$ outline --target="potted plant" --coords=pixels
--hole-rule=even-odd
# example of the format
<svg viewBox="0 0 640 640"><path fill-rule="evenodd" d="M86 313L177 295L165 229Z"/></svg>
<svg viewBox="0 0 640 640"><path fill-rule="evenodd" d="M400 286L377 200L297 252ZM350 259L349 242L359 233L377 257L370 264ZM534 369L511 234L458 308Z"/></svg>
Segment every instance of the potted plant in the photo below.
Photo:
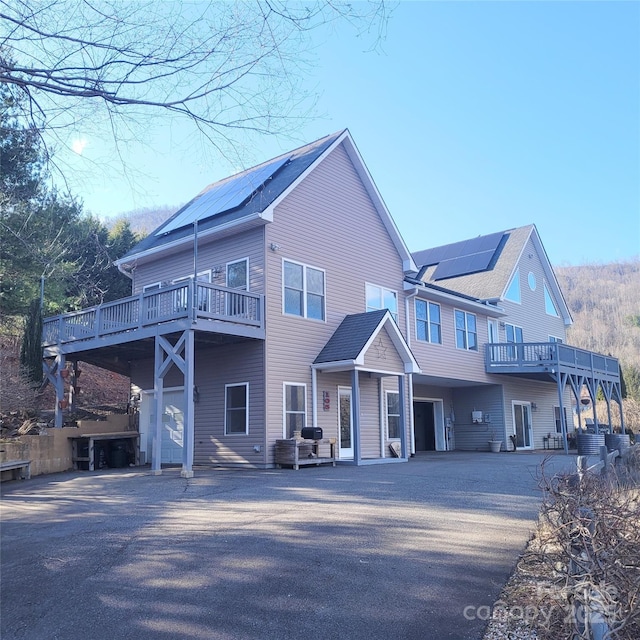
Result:
<svg viewBox="0 0 640 640"><path fill-rule="evenodd" d="M489 444L491 452L497 453L501 451L502 441L496 438L496 436L495 431L492 431L491 435L491 439L489 440Z"/></svg>

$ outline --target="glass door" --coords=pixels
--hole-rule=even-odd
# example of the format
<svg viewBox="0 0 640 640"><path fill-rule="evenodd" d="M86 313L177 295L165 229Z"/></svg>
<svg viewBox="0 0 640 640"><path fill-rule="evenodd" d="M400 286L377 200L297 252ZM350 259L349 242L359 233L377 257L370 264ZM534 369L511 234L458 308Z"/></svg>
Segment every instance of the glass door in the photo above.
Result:
<svg viewBox="0 0 640 640"><path fill-rule="evenodd" d="M352 401L351 392L351 388L338 388L339 402L339 429L340 433L339 454L339 459L353 459L354 455L353 444Z"/></svg>
<svg viewBox="0 0 640 640"><path fill-rule="evenodd" d="M532 448L531 417L531 408L530 403L522 403L513 401L513 415L514 433L516 437L516 448Z"/></svg>

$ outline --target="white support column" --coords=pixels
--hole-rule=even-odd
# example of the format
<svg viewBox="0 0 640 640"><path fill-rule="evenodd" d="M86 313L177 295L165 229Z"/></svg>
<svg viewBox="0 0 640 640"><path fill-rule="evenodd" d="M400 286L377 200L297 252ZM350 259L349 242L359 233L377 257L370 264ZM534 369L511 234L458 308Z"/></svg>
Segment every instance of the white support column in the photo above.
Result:
<svg viewBox="0 0 640 640"><path fill-rule="evenodd" d="M311 383L312 405L312 427L317 429L318 423L318 414L317 391L317 370L312 365L311 370Z"/></svg>
<svg viewBox="0 0 640 640"><path fill-rule="evenodd" d="M407 438L406 405L405 407L406 399L406 384L405 375L400 375L398 378L399 406L400 416L400 429L401 451L401 458L406 459L408 458L407 451Z"/></svg>
<svg viewBox="0 0 640 640"><path fill-rule="evenodd" d="M194 331L187 329L186 334L184 358L185 365L184 370L184 422L183 445L183 465L180 477L189 478L193 477L194 437L195 425L194 384L195 380L194 373Z"/></svg>
<svg viewBox="0 0 640 640"><path fill-rule="evenodd" d="M408 404L410 427L410 443L409 452L411 455L415 454L415 430L414 417L413 394L413 374L408 374L408 384L407 388L408 392ZM445 449L448 449L448 443L445 435Z"/></svg>
<svg viewBox="0 0 640 640"><path fill-rule="evenodd" d="M353 437L353 443L354 461L356 465L359 465L361 460L361 445L360 422L360 400L359 377L359 373L357 369L352 370L352 405Z"/></svg>

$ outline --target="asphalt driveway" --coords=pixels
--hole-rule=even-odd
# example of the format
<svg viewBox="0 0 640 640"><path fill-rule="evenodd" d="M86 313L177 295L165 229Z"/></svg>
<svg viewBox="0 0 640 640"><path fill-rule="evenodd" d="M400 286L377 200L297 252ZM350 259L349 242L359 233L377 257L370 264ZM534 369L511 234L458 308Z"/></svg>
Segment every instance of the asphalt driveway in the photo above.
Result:
<svg viewBox="0 0 640 640"><path fill-rule="evenodd" d="M199 640L378 639L481 639L485 627L486 609L496 600L534 526L541 495L538 485L539 465L545 457L537 453L492 454L455 452L423 455L407 463L358 467L313 467L265 471L197 470L194 479L181 479L178 469L165 470L162 476L152 476L145 470L65 473L2 485L1 526L1 637L5 640L195 639ZM556 454L546 459L549 470L568 468L575 458Z"/></svg>

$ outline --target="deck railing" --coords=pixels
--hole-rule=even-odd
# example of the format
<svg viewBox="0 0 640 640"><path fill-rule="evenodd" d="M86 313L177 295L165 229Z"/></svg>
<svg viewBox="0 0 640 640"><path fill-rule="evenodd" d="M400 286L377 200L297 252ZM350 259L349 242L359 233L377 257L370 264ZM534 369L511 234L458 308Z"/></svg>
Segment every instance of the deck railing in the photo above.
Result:
<svg viewBox="0 0 640 640"><path fill-rule="evenodd" d="M604 374L613 377L619 377L619 364L616 358L573 347L562 343L552 342L548 343L491 343L485 345L485 360L487 372L504 372L523 373L535 371L536 368L544 370L554 366L557 370L566 369Z"/></svg>
<svg viewBox="0 0 640 640"><path fill-rule="evenodd" d="M45 319L43 323L43 347L80 340L90 340L117 333L127 332L157 324L188 318L195 320L204 319L260 327L263 322L263 296L245 291L198 282L194 291L193 279L177 284L143 292L137 295L81 310Z"/></svg>

